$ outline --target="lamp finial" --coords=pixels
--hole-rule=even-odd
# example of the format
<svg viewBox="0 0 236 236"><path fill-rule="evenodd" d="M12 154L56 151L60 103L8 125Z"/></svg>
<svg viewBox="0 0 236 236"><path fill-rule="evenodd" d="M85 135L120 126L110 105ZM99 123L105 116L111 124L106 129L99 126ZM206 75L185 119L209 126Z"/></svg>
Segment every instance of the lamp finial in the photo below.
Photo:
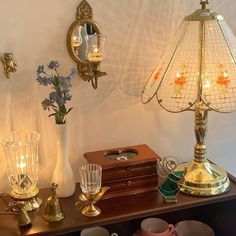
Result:
<svg viewBox="0 0 236 236"><path fill-rule="evenodd" d="M209 1L207 0L201 0L200 4L202 5L202 9L206 9L207 5L208 3L209 5Z"/></svg>

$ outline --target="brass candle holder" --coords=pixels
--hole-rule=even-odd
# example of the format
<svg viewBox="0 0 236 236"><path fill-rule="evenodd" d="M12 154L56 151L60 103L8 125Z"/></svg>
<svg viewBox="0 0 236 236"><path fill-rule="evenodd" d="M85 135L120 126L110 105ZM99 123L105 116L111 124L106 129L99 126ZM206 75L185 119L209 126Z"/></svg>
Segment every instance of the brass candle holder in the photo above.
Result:
<svg viewBox="0 0 236 236"><path fill-rule="evenodd" d="M79 197L80 201L75 204L84 203L86 204L86 206L82 208L82 214L89 217L93 217L98 215L102 212L101 211L98 207L94 206L95 203L100 200L105 193L110 187L101 187L102 177L102 166L101 166L97 164L85 164L85 165L81 167L79 172L80 176L80 185L82 192Z"/></svg>
<svg viewBox="0 0 236 236"><path fill-rule="evenodd" d="M77 205L81 203L85 203L86 206L82 208L81 213L86 216L91 217L93 217L98 215L101 213L101 209L98 207L93 205L101 199L106 192L106 191L110 189L110 187L101 187L100 191L99 192L95 194L85 193L81 193L79 196L79 201L75 204Z"/></svg>

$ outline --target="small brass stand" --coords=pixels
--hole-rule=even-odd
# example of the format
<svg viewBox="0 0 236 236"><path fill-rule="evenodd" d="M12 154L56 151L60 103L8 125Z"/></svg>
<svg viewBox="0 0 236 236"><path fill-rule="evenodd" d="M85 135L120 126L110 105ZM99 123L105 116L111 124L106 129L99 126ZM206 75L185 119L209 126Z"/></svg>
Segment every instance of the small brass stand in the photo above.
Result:
<svg viewBox="0 0 236 236"><path fill-rule="evenodd" d="M108 189L110 189L110 187L101 187L101 188L99 192L95 194L85 193L80 194L79 198L80 202L79 200L76 204L77 205L84 202L86 205L86 206L82 208L81 213L86 216L91 217L93 217L98 215L101 213L101 209L96 206L94 206L95 203L99 201Z"/></svg>

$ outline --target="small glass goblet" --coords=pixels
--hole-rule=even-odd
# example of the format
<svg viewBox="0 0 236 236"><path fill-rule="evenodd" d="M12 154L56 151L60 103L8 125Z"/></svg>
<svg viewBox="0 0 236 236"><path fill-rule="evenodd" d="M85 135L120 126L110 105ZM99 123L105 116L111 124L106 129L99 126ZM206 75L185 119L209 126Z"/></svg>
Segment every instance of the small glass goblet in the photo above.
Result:
<svg viewBox="0 0 236 236"><path fill-rule="evenodd" d="M80 186L82 190L82 194L80 196L80 200L88 202L88 206L84 207L82 210L82 214L90 217L99 215L101 212L101 210L93 205L101 198L104 193L101 192L102 171L102 167L100 165L96 164L87 164L83 166L82 166L79 171L80 175Z"/></svg>

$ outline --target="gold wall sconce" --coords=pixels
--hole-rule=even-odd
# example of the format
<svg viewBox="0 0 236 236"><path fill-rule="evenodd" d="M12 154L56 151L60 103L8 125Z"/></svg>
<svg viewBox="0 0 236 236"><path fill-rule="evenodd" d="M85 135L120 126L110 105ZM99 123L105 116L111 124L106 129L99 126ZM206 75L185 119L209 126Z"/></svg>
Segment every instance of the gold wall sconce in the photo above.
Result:
<svg viewBox="0 0 236 236"><path fill-rule="evenodd" d="M68 31L67 36L67 46L69 53L73 60L77 63L77 67L78 73L83 80L91 83L94 89L98 88L97 87L97 78L107 75L107 72L100 72L100 65L104 57L104 51L105 39L106 37L102 34L100 29L96 23L93 18L93 14L91 6L88 4L86 0L83 0L78 6L76 15L76 19L71 25Z"/></svg>
<svg viewBox="0 0 236 236"><path fill-rule="evenodd" d="M17 65L13 58L13 53L4 53L4 56L2 57L0 57L4 67L4 72L6 76L7 79L10 79L10 73L16 72L17 68Z"/></svg>

